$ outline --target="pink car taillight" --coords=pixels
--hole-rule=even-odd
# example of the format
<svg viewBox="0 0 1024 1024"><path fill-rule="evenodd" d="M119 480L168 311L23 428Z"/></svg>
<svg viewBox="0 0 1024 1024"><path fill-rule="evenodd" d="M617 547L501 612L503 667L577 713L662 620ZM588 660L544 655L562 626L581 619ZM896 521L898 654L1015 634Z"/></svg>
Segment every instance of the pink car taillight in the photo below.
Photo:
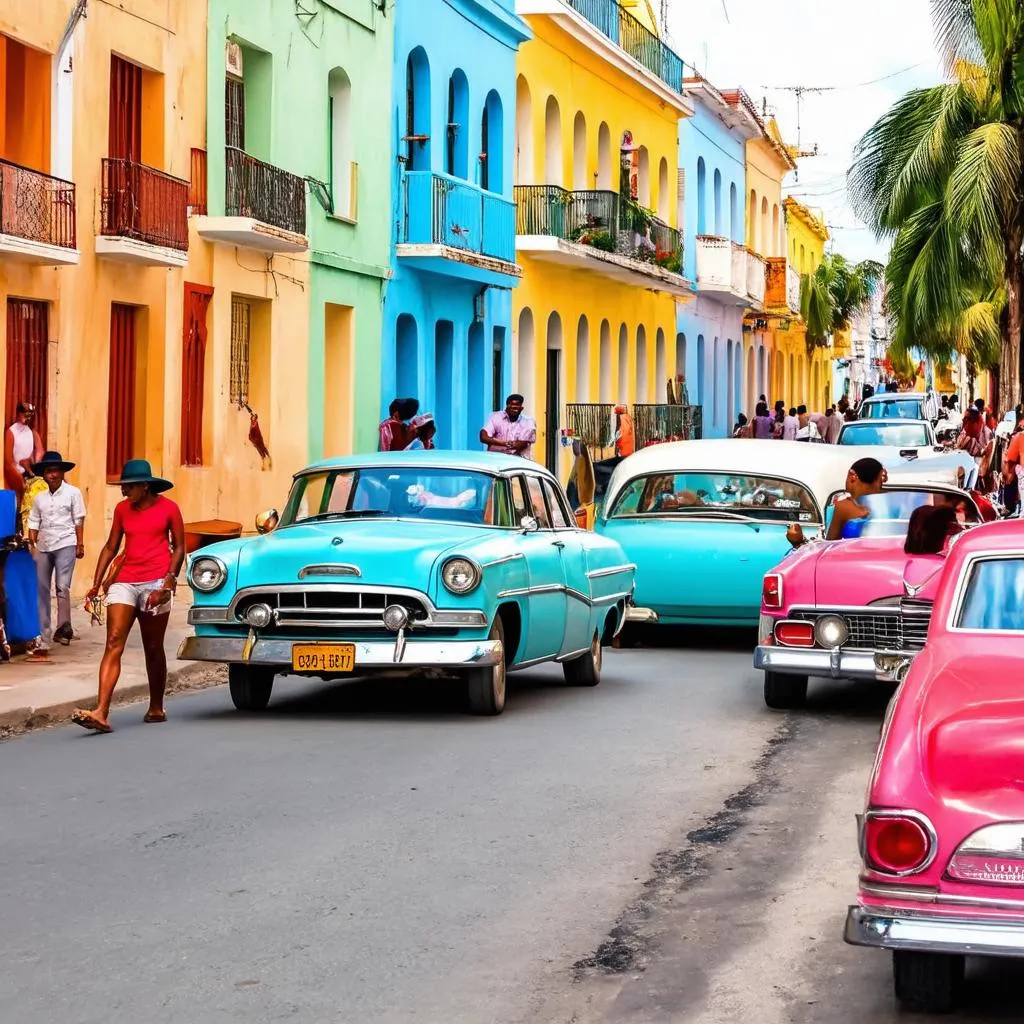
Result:
<svg viewBox="0 0 1024 1024"><path fill-rule="evenodd" d="M782 609L782 594L783 588L781 575L774 573L766 575L763 580L762 601L764 607L778 609Z"/></svg>
<svg viewBox="0 0 1024 1024"><path fill-rule="evenodd" d="M961 844L951 859L947 869L948 876L953 879L970 883L1015 886L1024 886L1024 823L1004 823L984 827L976 832Z"/></svg>
<svg viewBox="0 0 1024 1024"><path fill-rule="evenodd" d="M906 875L922 869L928 865L933 857L935 843L931 831L918 816L897 812L869 813L864 822L863 845L864 858L868 867L882 873L894 875Z"/></svg>
<svg viewBox="0 0 1024 1024"><path fill-rule="evenodd" d="M815 645L814 623L799 621L787 620L776 623L774 630L775 643L785 646L810 648Z"/></svg>

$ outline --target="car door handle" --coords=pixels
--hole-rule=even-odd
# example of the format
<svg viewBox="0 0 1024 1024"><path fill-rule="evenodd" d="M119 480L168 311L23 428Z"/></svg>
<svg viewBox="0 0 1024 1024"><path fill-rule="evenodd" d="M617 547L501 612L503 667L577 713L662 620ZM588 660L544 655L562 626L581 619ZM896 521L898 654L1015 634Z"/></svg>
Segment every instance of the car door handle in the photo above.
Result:
<svg viewBox="0 0 1024 1024"><path fill-rule="evenodd" d="M556 548L562 549L565 547L565 543L560 540L556 540L551 542L553 546L558 547Z"/></svg>

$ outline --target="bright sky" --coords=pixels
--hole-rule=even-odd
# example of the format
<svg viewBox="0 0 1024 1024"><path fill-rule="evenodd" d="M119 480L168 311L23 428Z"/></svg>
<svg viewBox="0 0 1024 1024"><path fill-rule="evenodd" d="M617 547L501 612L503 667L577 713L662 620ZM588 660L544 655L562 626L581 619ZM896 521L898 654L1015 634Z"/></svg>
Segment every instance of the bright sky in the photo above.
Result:
<svg viewBox="0 0 1024 1024"><path fill-rule="evenodd" d="M941 70L934 47L929 0L669 0L669 42L680 56L722 89L742 86L760 107L765 98L789 144L797 141L797 97L777 86L842 87L831 92L804 95L801 102L801 147L810 151L817 142L820 156L801 159L798 180L790 175L785 189L810 207L823 212L833 237L833 248L854 261L866 258L885 260L888 244L876 242L871 232L861 226L848 205L845 181L855 144L867 128L907 90L941 81Z"/></svg>

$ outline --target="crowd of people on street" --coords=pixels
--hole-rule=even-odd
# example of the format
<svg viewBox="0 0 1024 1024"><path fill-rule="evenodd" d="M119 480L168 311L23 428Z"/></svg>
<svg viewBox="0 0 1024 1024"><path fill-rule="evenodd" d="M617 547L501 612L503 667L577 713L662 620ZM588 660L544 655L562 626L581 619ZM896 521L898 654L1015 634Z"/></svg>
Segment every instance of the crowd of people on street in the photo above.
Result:
<svg viewBox="0 0 1024 1024"><path fill-rule="evenodd" d="M778 399L770 409L766 396L762 394L758 400L752 420L740 412L731 435L736 438L768 439L813 442L836 443L843 422L858 419L858 407L856 403L851 403L845 396L825 409L823 413L809 412L806 405L788 406L784 400Z"/></svg>

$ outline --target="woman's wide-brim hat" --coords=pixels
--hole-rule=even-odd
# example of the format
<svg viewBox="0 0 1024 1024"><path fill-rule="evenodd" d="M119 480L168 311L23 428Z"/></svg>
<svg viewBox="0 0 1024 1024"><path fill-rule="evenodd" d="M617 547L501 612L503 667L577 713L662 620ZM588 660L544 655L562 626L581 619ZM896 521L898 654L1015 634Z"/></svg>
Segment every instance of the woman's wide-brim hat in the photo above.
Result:
<svg viewBox="0 0 1024 1024"><path fill-rule="evenodd" d="M174 485L170 481L154 476L151 466L147 460L133 459L125 463L120 478L110 483L117 485L149 484L154 493L160 493L171 489Z"/></svg>
<svg viewBox="0 0 1024 1024"><path fill-rule="evenodd" d="M69 472L74 469L76 464L72 462L65 461L59 452L50 450L45 452L40 461L32 465L32 473L40 477L46 469L56 468L63 472Z"/></svg>

